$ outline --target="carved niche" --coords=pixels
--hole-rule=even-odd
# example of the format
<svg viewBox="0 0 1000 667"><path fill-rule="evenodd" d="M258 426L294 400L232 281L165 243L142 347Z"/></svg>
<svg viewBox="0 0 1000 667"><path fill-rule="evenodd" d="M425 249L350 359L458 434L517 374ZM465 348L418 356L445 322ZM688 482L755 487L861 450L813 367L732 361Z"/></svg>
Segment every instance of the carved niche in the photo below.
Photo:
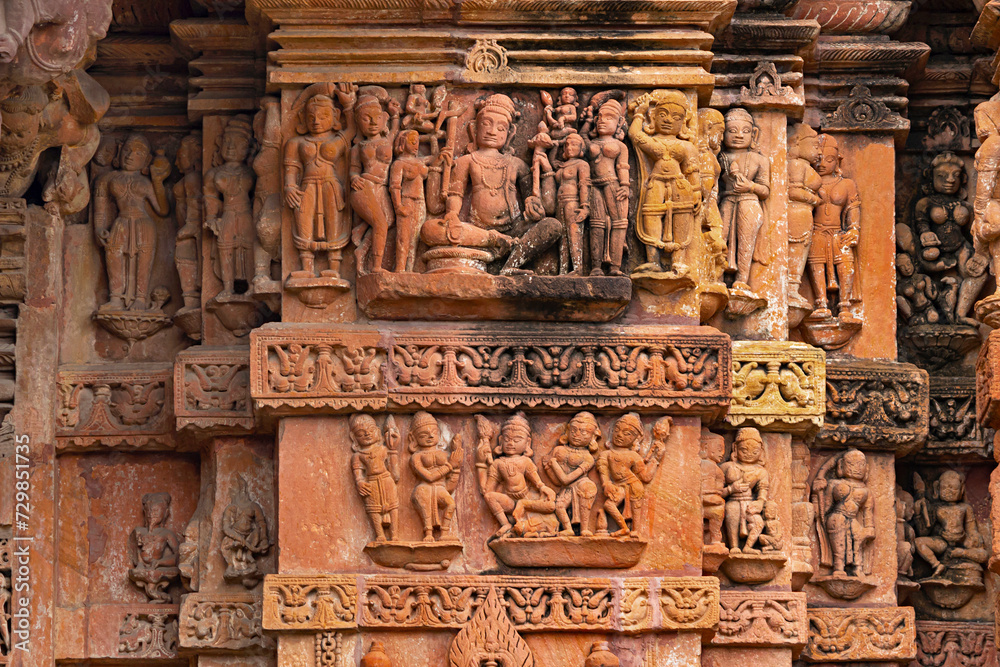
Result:
<svg viewBox="0 0 1000 667"><path fill-rule="evenodd" d="M171 497L169 493L157 492L145 494L142 499L144 525L134 529L129 535L129 549L132 566L128 571L128 578L146 594L152 602L169 604L175 601L168 589L180 581L180 571L177 566L179 554L179 538L174 531L165 526L170 517Z"/></svg>

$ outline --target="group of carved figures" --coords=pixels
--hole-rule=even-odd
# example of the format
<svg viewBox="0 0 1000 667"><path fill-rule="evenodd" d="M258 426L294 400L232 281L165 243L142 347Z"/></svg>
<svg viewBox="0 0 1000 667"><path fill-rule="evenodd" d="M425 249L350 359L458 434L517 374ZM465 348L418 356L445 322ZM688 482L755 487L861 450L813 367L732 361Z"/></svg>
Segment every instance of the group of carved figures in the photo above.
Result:
<svg viewBox="0 0 1000 667"><path fill-rule="evenodd" d="M522 412L505 420L499 427L484 416L476 416L478 439L475 448L476 481L488 508L500 526L493 538L509 536L534 538L603 535L626 538L638 536L637 516L644 500L646 485L650 483L664 454L672 420L664 417L653 426L651 442L646 442L645 430L638 414L632 412L615 421L607 447L597 419L589 412L578 413L566 424L554 448L537 465L533 457L533 428ZM406 440L415 481L411 500L421 520L424 542L455 541L455 493L461 473L464 454L460 433L452 437L449 452L442 438L442 426L427 412L414 414ZM373 416L358 413L350 418L350 435L354 450L351 466L356 486L374 530L376 543L399 541L400 436L393 416L386 418L381 432ZM605 497L593 525L592 512L600 490ZM552 486L542 478L543 470Z"/></svg>
<svg viewBox="0 0 1000 667"><path fill-rule="evenodd" d="M183 578L191 579L193 569L198 567L198 544L188 544L170 527L172 496L165 492L146 493L142 499L143 525L132 530L129 537L129 550L132 566L128 571L128 578L145 593L152 603L176 603L175 593L169 590ZM250 497L245 480L240 476L232 489L231 498L221 517L221 535L219 553L227 565L222 577L228 582L241 584L249 589L255 587L263 577L259 560L269 552L271 544L268 522L262 507Z"/></svg>

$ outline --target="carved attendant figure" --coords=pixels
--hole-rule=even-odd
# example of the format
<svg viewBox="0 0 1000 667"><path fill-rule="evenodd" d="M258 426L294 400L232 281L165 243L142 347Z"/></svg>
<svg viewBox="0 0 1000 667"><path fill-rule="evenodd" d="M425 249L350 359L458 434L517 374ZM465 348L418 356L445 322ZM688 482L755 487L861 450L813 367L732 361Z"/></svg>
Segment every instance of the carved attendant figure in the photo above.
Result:
<svg viewBox="0 0 1000 667"><path fill-rule="evenodd" d="M639 156L643 180L636 226L637 236L646 247L647 263L636 268L634 272L662 272L661 252L667 252L671 258L670 272L676 277L685 276L691 267L685 259L695 228L695 217L701 210L701 183L697 147L689 140L692 135L688 125L691 117L686 96L676 90L657 90L631 101L629 108L634 117L629 128L629 135Z"/></svg>
<svg viewBox="0 0 1000 667"><path fill-rule="evenodd" d="M397 484L399 480L398 460L399 434L391 417L387 419L385 439L389 442L387 447L373 417L363 414L353 414L350 419L349 427L353 453L351 465L356 487L363 500L365 508L375 532L375 543L395 540L398 521L398 503Z"/></svg>
<svg viewBox="0 0 1000 667"><path fill-rule="evenodd" d="M405 130L396 137L395 148L397 156L391 167L389 187L396 215L397 233L395 267L395 272L413 272L419 235L427 215L424 182L429 172L426 159L418 156L420 137L416 130Z"/></svg>
<svg viewBox="0 0 1000 667"><path fill-rule="evenodd" d="M182 176L173 187L178 228L175 249L175 262L181 285L183 301L183 308L177 315L187 312L200 314L201 302L200 295L201 279L200 270L203 203L202 180L201 137L200 133L192 133L182 138L176 157L176 164ZM200 323L196 339L200 339Z"/></svg>
<svg viewBox="0 0 1000 667"><path fill-rule="evenodd" d="M994 277L1000 276L1000 177L1000 94L996 94L989 100L978 105L974 112L976 132L981 144L975 155L975 168L978 174L974 207L974 216L972 231L976 251L980 256L989 258ZM997 289L989 300L994 301L1000 298L1000 282Z"/></svg>
<svg viewBox="0 0 1000 667"><path fill-rule="evenodd" d="M235 281L239 280L249 284L254 274L253 242L255 235L252 212L252 197L255 175L248 162L252 138L252 130L249 118L245 116L235 116L227 122L222 135L219 156L223 162L207 172L204 186L206 217L205 226L216 236L217 264L216 268L223 285L222 292L217 296L224 298L235 295Z"/></svg>
<svg viewBox="0 0 1000 667"><path fill-rule="evenodd" d="M735 108L725 114L724 150L720 159L722 167L722 186L720 211L723 222L723 235L727 242L729 267L736 272L732 290L749 293L750 298L758 298L752 292L749 285L752 264L768 264L770 251L766 229L761 237L766 218L762 203L770 195L770 161L756 150L758 129L751 115L745 109Z"/></svg>
<svg viewBox="0 0 1000 667"><path fill-rule="evenodd" d="M453 495L459 480L463 453L461 436L457 434L452 438L452 450L450 457L440 446L441 435L440 428L435 418L427 412L419 412L414 415L408 436L408 448L411 454L410 465L419 481L413 492L413 503L421 517L425 542L434 542L434 528L440 528L442 542L453 540L452 525L456 504Z"/></svg>
<svg viewBox="0 0 1000 667"><path fill-rule="evenodd" d="M665 451L665 442L673 422L668 416L659 420L654 428L653 442L644 457L639 451L644 439L644 430L638 413L629 413L616 421L608 449L601 453L596 463L605 497L604 510L616 523L619 529L611 535L618 537L638 534L635 524L629 524L627 520L637 518L645 496L645 485L651 482Z"/></svg>
<svg viewBox="0 0 1000 667"><path fill-rule="evenodd" d="M94 205L94 223L99 243L105 250L110 296L108 303L101 307L101 311L119 311L127 308L137 311L148 310L151 306L149 299L154 257L156 252L156 226L147 209L147 205L155 215L162 217L169 213L169 206L163 182L170 173L170 164L160 152L153 160L149 142L141 134L130 134L122 144L119 159L120 169L101 176L97 182Z"/></svg>
<svg viewBox="0 0 1000 667"><path fill-rule="evenodd" d="M564 430L550 456L545 458L543 462L546 471L559 488L556 498L555 512L562 528L561 535L574 536L573 523L580 525L580 535L587 536L592 535L590 516L597 492L597 486L588 476L595 465L594 454L598 453L603 438L595 417L590 412L580 412L567 423Z"/></svg>
<svg viewBox="0 0 1000 667"><path fill-rule="evenodd" d="M764 463L764 447L759 431L754 428L740 428L736 435L731 460L721 465L726 484L722 493L726 497L725 514L725 536L731 554L756 554L760 552L756 545L766 523L762 515L768 497L769 475Z"/></svg>
<svg viewBox="0 0 1000 667"><path fill-rule="evenodd" d="M846 567L851 567L854 576L870 575L872 566L867 547L875 539L874 518L874 509L867 484L868 468L866 457L861 451L853 448L842 454L833 457L820 468L813 483L813 501L817 508L817 531L821 548L820 561L824 566L832 567L835 575L848 576ZM835 476L827 478L832 471Z"/></svg>
<svg viewBox="0 0 1000 667"><path fill-rule="evenodd" d="M222 537L220 549L228 565L224 577L228 581L234 580L241 581L248 588L253 587L263 577L255 559L267 553L271 546L266 517L261 506L250 498L245 480L240 476L231 492L231 501L224 511L222 518Z"/></svg>
<svg viewBox="0 0 1000 667"><path fill-rule="evenodd" d="M813 238L808 260L815 299L815 307L811 318L828 318L832 316L827 300L827 291L839 290L838 318L845 322L855 322L859 319L850 311L859 301L854 295L855 267L855 251L859 238L861 219L861 204L856 183L844 177L841 168L841 158L836 141L832 136L824 134L818 137L819 155L815 167L822 180L819 195L821 202L814 211Z"/></svg>
<svg viewBox="0 0 1000 667"><path fill-rule="evenodd" d="M329 267L321 275L339 282L342 251L350 237L350 222L345 214L344 161L348 155L355 131L353 110L356 94L351 85L314 84L303 92L293 108L299 119L297 130L300 136L290 139L284 148L285 186L285 204L294 210L293 240L300 257L302 278L316 277L314 258L317 251L327 253ZM335 107L333 99L335 93L345 113Z"/></svg>
<svg viewBox="0 0 1000 667"><path fill-rule="evenodd" d="M817 132L805 124L800 122L788 134L788 222L789 232L788 299L789 305L804 309L810 308L809 302L799 294L799 287L803 278L812 243L813 227L813 209L822 202L818 194L823 181L812 165L819 159Z"/></svg>
<svg viewBox="0 0 1000 667"><path fill-rule="evenodd" d="M543 109L548 126L552 129L552 136L556 139L562 139L576 132L576 125L579 114L579 99L576 90L571 87L564 87L560 92L558 105L553 104L553 98L546 92L542 91L541 96L545 105Z"/></svg>
<svg viewBox="0 0 1000 667"><path fill-rule="evenodd" d="M920 529L915 541L916 551L933 569L931 578L943 577L961 583L982 583L982 565L988 558L973 509L965 500L964 476L953 470L945 470L934 484L937 497L932 499L920 498L914 503Z"/></svg>
<svg viewBox="0 0 1000 667"><path fill-rule="evenodd" d="M281 231L281 139L280 104L277 98L269 96L261 100L261 109L254 118L254 133L260 146L252 165L257 178L253 206L253 212L257 241L255 248L255 272L253 281L254 293L260 293L277 290L277 286L272 284L271 269L272 262L280 261Z"/></svg>
<svg viewBox="0 0 1000 667"><path fill-rule="evenodd" d="M560 274L584 275L583 262L583 224L589 215L590 193L590 168L588 163L582 159L585 147L584 140L579 134L573 133L565 138L563 144L563 157L565 161L559 167L556 173L556 179L558 183L557 200L557 216L564 226L564 236L560 241Z"/></svg>
<svg viewBox="0 0 1000 667"><path fill-rule="evenodd" d="M725 516L726 493L725 495L726 477L720 466L725 456L725 442L723 436L712 433L706 429L702 429L700 442L701 448L701 487L704 523L704 543L709 546L722 544L722 528Z"/></svg>
<svg viewBox="0 0 1000 667"><path fill-rule="evenodd" d="M356 227L353 234L354 245L358 248L359 266L361 268L364 257L368 256L370 272L377 273L386 271L382 266L388 231L394 223L394 213L388 190L389 172L393 156L393 144L399 128L399 106L381 87L371 86L362 90L354 109L357 126L361 134L351 151L350 178L350 203L354 211L362 221L368 225L369 230L361 242L362 226ZM383 104L388 107L389 112L384 111Z"/></svg>
<svg viewBox="0 0 1000 667"><path fill-rule="evenodd" d="M727 266L727 250L721 215L718 202L720 185L721 167L718 157L720 153L725 130L724 116L714 108L699 109L698 115L701 141L699 154L704 215L702 219L702 231L709 254L704 263L707 270L707 278L712 282L721 282L724 271Z"/></svg>
<svg viewBox="0 0 1000 667"><path fill-rule="evenodd" d="M591 163L591 215L590 226L591 276L604 275L603 265L608 264L608 274L614 276L624 275L621 270L628 226L628 201L630 189L630 181L627 146L621 140L624 136L625 122L622 104L607 93L597 93L586 110L589 116L580 135L590 138L586 150ZM588 131L593 120L593 130Z"/></svg>
<svg viewBox="0 0 1000 667"><path fill-rule="evenodd" d="M517 528L517 534L523 534L524 518L528 511L551 515L555 509L555 492L543 482L532 459L531 430L527 420L522 413L517 413L506 421L501 428L498 445L493 453L497 456L488 465L487 477L484 497L491 512L501 525L494 537L502 537ZM531 486L543 497L539 499L529 497Z"/></svg>
<svg viewBox="0 0 1000 667"><path fill-rule="evenodd" d="M144 526L135 528L130 535L130 550L133 566L128 573L131 580L139 586L154 603L172 603L172 598L166 589L179 578L178 560L179 540L177 534L165 526L170 516L171 495L163 492L145 494L142 499L144 522Z"/></svg>

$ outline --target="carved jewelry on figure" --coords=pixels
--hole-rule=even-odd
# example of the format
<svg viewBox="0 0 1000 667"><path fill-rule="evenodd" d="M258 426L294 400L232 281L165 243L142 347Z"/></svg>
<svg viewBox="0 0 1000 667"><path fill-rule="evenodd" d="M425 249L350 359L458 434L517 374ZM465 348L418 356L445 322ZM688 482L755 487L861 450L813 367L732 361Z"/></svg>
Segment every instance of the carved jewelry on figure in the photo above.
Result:
<svg viewBox="0 0 1000 667"><path fill-rule="evenodd" d="M414 415L407 439L411 467L418 480L413 493L413 503L421 518L423 526L423 542L435 542L435 529L440 530L440 541L454 542L453 525L456 503L453 495L459 480L463 455L461 434L457 434L452 438L450 455L440 446L441 431L436 419L427 412L419 412Z"/></svg>
<svg viewBox="0 0 1000 667"><path fill-rule="evenodd" d="M241 476L237 476L236 483L232 489L230 503L222 514L222 536L220 548L227 565L224 575L226 581L242 583L246 588L253 588L264 577L257 560L267 554L271 546L270 536L266 517L261 506L250 497L246 480Z"/></svg>
<svg viewBox="0 0 1000 667"><path fill-rule="evenodd" d="M588 412L580 412L566 424L564 432L550 456L543 459L543 465L549 477L555 481L559 489L556 495L555 513L561 525L560 535L572 536L577 534L573 526L578 524L580 536L592 536L591 513L597 493L597 485L588 477L596 462L594 456L600 449L604 437L594 416Z"/></svg>
<svg viewBox="0 0 1000 667"><path fill-rule="evenodd" d="M618 529L610 534L615 537L638 536L637 518L644 502L646 485L651 482L666 451L666 441L673 423L670 417L659 419L654 426L652 440L642 453L645 432L638 413L629 413L616 421L606 450L601 452L596 463L605 497L599 530L609 531L607 520L612 518Z"/></svg>
<svg viewBox="0 0 1000 667"><path fill-rule="evenodd" d="M820 564L832 573L814 577L811 582L821 586L832 597L851 601L875 587L872 575L875 532L874 503L868 483L869 467L865 454L859 450L853 448L831 457L819 468L812 484L812 497L817 516L816 529L820 550Z"/></svg>
<svg viewBox="0 0 1000 667"><path fill-rule="evenodd" d="M175 246L175 262L182 290L183 305L174 316L174 323L194 340L201 340L202 330L201 291L201 244L203 217L202 154L201 132L193 132L182 139L176 155L176 165L182 176L173 186L175 209L178 227Z"/></svg>
<svg viewBox="0 0 1000 667"><path fill-rule="evenodd" d="M170 163L160 150L154 157L149 143L143 135L134 133L127 136L121 146L115 169L97 179L94 201L94 227L99 245L104 248L110 297L94 316L99 323L115 335L132 343L150 336L169 324L171 320L161 308L170 298L169 292L162 286L151 289L154 260L157 248L156 217L166 217L170 210L164 182L171 170Z"/></svg>
<svg viewBox="0 0 1000 667"><path fill-rule="evenodd" d="M802 321L801 328L807 342L828 350L837 349L847 344L862 327L863 309L856 282L857 252L861 228L861 201L856 182L844 177L841 165L842 157L836 140L832 135L823 134L818 137L818 156L814 166L821 179L821 185L818 194L821 202L815 207L812 241L807 258L814 298L814 310ZM828 303L828 296L832 293L838 297L836 316Z"/></svg>
<svg viewBox="0 0 1000 667"><path fill-rule="evenodd" d="M133 566L128 572L129 579L145 592L151 602L168 604L174 601L167 589L172 585L179 582L180 574L178 563L179 540L177 534L166 525L170 517L171 495L164 492L144 494L142 501L144 525L136 528L131 532L129 540L129 551Z"/></svg>
<svg viewBox="0 0 1000 667"><path fill-rule="evenodd" d="M591 276L605 275L603 266L607 265L607 275L623 276L622 263L627 240L630 175L627 146L623 142L626 126L623 104L624 92L614 90L596 93L584 111L584 123L580 133L587 141L587 152L591 165L591 188L590 232Z"/></svg>

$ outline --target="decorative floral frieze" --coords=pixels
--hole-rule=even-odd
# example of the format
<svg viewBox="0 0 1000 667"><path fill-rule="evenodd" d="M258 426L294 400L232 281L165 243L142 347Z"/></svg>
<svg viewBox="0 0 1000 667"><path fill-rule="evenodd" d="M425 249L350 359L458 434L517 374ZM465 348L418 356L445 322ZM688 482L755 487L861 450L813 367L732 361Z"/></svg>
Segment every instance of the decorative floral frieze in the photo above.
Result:
<svg viewBox="0 0 1000 667"><path fill-rule="evenodd" d="M929 417L929 384L927 372L912 365L887 361L847 360L830 359L826 365L826 412L823 426L816 438L817 445L840 448L854 446L862 449L895 450L897 456L902 456L920 447L927 440Z"/></svg>
<svg viewBox="0 0 1000 667"><path fill-rule="evenodd" d="M733 364L733 397L727 420L733 426L755 426L763 430L779 430L783 432L806 433L819 429L823 425L825 406L826 372L825 351L802 343L782 341L734 341L732 346Z"/></svg>
<svg viewBox="0 0 1000 667"><path fill-rule="evenodd" d="M57 433L57 446L61 449L84 449L96 447L106 447L130 449L149 448L165 449L173 447L173 410L172 367L161 364L119 364L111 365L62 366L58 374L59 407L56 417Z"/></svg>
<svg viewBox="0 0 1000 667"><path fill-rule="evenodd" d="M349 629L357 627L357 601L358 597L357 578L349 575L315 575L309 576L287 575L267 575L264 580L263 595L263 626L265 630L304 630Z"/></svg>
<svg viewBox="0 0 1000 667"><path fill-rule="evenodd" d="M921 667L942 667L946 665L960 665L964 667L986 667L997 664L994 628L992 623L929 621L917 621L917 656L914 665Z"/></svg>
<svg viewBox="0 0 1000 667"><path fill-rule="evenodd" d="M801 647L805 645L808 637L808 625L806 615L806 594L802 593L729 590L721 592L719 627L712 641L713 645L756 647L779 647L784 646Z"/></svg>
<svg viewBox="0 0 1000 667"><path fill-rule="evenodd" d="M137 605L135 609L126 612L119 626L117 653L119 657L150 660L161 659L173 659L177 658L178 640L178 614L176 606L154 605Z"/></svg>
<svg viewBox="0 0 1000 667"><path fill-rule="evenodd" d="M262 605L260 597L250 594L204 594L194 593L183 596L179 620L180 647L203 650L239 651L255 647L264 647L268 642L263 633L262 620Z"/></svg>
<svg viewBox="0 0 1000 667"><path fill-rule="evenodd" d="M718 418L729 408L731 383L729 337L708 327L630 327L627 333L613 327L576 327L571 334L561 327L537 325L529 329L498 325L488 329L446 327L384 331L350 328L335 330L311 326L263 328L251 334L251 384L255 405L284 415L306 408L335 410L378 408L388 405L429 408L453 406L477 409L488 407L583 407L654 408Z"/></svg>
<svg viewBox="0 0 1000 667"><path fill-rule="evenodd" d="M803 659L814 662L843 662L892 661L897 663L915 658L916 652L914 611L912 607L860 608L812 608L808 610L809 641L802 654Z"/></svg>
<svg viewBox="0 0 1000 667"><path fill-rule="evenodd" d="M199 346L187 349L177 355L174 370L175 410L177 429L188 428L213 432L245 432L253 428L254 419L249 390L249 355L246 349L207 348Z"/></svg>
<svg viewBox="0 0 1000 667"><path fill-rule="evenodd" d="M578 631L616 631L633 632L656 630L712 632L719 621L719 582L715 577L648 578L603 578L573 577L378 575L367 576L327 575L305 576L267 575L264 586L264 628L268 630L335 630L361 627L384 629L458 629L468 624L494 588L511 622L521 632Z"/></svg>

